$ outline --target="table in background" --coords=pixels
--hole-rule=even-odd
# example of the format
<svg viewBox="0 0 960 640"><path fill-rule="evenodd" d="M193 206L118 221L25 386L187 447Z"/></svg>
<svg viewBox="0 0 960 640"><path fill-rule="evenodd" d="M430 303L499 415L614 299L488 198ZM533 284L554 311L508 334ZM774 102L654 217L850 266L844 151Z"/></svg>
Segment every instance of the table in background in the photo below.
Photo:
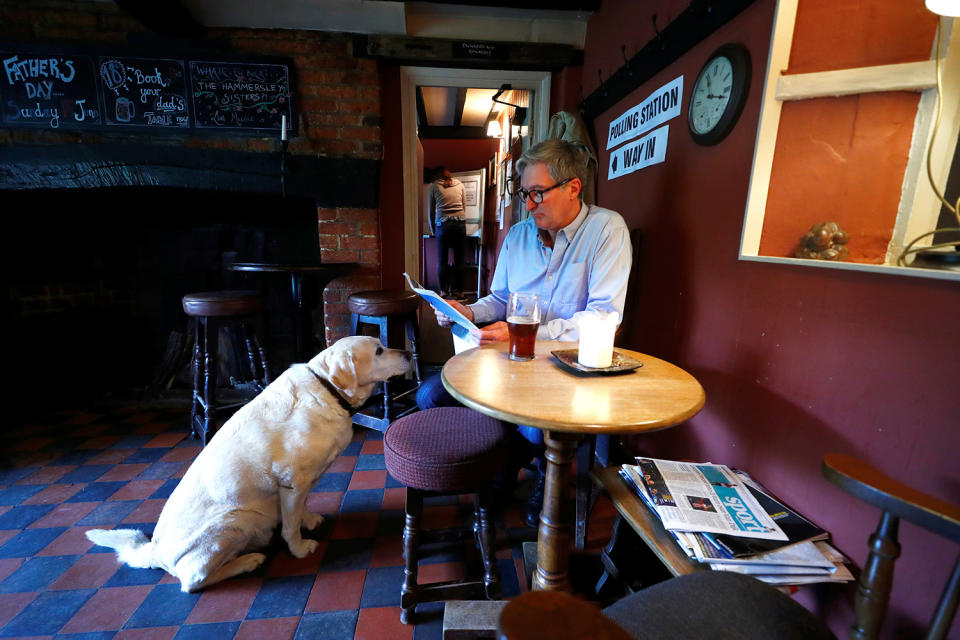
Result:
<svg viewBox="0 0 960 640"><path fill-rule="evenodd" d="M529 425L544 430L547 464L544 504L539 526L534 589L569 590L568 565L572 521L570 488L571 469L578 442L583 435L644 433L669 428L690 418L702 408L705 398L702 387L693 376L676 366L654 357L624 349L617 350L641 361L644 366L630 373L615 375L579 375L562 368L549 352L571 348L570 342L537 341L535 360L523 362L511 361L506 354L508 344L504 342L465 351L448 360L442 370L442 381L447 390L464 405L507 422Z"/></svg>
<svg viewBox="0 0 960 640"><path fill-rule="evenodd" d="M321 349L325 347L325 338L321 340L320 349L315 348L313 342L314 334L312 325L310 300L304 298L304 276L309 276L316 281L317 288L320 292L320 304L323 305L322 294L323 290L329 282L348 273L359 265L352 263L323 263L317 261L287 262L235 262L229 266L231 271L277 274L289 277L289 290L294 307L295 335L295 355L301 362L305 362L314 356Z"/></svg>

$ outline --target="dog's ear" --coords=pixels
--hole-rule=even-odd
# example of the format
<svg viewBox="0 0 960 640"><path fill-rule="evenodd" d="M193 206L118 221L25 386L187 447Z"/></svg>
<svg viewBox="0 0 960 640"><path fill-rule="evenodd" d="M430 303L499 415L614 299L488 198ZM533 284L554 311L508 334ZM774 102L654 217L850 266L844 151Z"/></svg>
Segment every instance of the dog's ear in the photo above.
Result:
<svg viewBox="0 0 960 640"><path fill-rule="evenodd" d="M351 397L355 395L358 386L356 368L356 360L354 354L348 350L334 350L330 349L322 354L320 365L325 371L328 379L334 386L343 391L346 396Z"/></svg>

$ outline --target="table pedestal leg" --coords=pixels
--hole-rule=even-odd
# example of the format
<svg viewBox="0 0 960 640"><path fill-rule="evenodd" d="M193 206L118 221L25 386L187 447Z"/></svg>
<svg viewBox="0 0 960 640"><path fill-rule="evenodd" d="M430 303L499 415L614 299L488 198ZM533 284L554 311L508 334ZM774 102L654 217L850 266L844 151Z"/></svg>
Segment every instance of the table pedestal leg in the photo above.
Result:
<svg viewBox="0 0 960 640"><path fill-rule="evenodd" d="M538 552L537 567L533 579L533 588L543 590L562 590L569 591L568 564L574 505L570 484L572 473L572 463L575 457L580 436L576 434L545 431L546 461L547 459L544 499L538 534Z"/></svg>

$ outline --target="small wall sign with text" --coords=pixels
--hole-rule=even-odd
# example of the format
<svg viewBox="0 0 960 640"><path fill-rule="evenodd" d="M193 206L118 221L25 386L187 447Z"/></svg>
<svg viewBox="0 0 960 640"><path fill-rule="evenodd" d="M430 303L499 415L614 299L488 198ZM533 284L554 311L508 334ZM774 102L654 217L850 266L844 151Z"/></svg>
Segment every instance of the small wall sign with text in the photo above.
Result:
<svg viewBox="0 0 960 640"><path fill-rule="evenodd" d="M648 166L664 162L668 139L669 125L664 125L645 136L633 142L623 146L611 153L607 179L612 180L634 172Z"/></svg>
<svg viewBox="0 0 960 640"><path fill-rule="evenodd" d="M683 76L680 76L652 92L646 99L611 122L609 126L606 148L608 150L622 143L632 139L680 115L683 90Z"/></svg>
<svg viewBox="0 0 960 640"><path fill-rule="evenodd" d="M182 60L120 57L100 57L98 65L104 109L105 122L109 125L161 128L186 128L190 126L184 67Z"/></svg>
<svg viewBox="0 0 960 640"><path fill-rule="evenodd" d="M290 106L290 82L287 66L279 64L263 64L190 61L194 115L197 128L280 129L282 116L286 116L288 123L294 123Z"/></svg>
<svg viewBox="0 0 960 640"><path fill-rule="evenodd" d="M83 55L39 54L12 51L0 53L2 68L0 79L0 97L2 101L0 120L4 125L38 127L54 129L100 126L102 122L97 93L97 81L93 59Z"/></svg>

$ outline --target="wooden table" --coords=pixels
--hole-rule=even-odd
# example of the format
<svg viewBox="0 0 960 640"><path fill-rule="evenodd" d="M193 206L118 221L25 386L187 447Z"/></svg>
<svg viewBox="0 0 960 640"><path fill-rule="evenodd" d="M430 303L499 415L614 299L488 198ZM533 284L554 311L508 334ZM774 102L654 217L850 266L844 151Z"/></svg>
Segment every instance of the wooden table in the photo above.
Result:
<svg viewBox="0 0 960 640"><path fill-rule="evenodd" d="M296 348L295 353L300 362L305 362L317 354L313 346L313 333L311 317L311 306L304 296L303 282L305 274L315 277L322 296L322 291L330 281L348 273L356 267L356 263L322 263L317 260L298 262L235 262L229 267L232 271L243 272L271 273L289 276L290 292L295 311L295 334Z"/></svg>
<svg viewBox="0 0 960 640"><path fill-rule="evenodd" d="M465 351L449 359L442 369L442 381L447 390L464 405L504 421L533 426L544 430L547 462L544 503L538 534L537 567L534 577L534 588L549 590L569 590L568 563L573 502L570 489L571 469L578 442L583 435L643 433L669 428L695 415L703 407L705 396L702 387L693 376L676 366L651 356L624 349L617 350L642 361L644 366L630 373L611 376L581 375L563 369L549 352L573 347L569 342L537 341L534 361L516 362L508 359L506 342Z"/></svg>

